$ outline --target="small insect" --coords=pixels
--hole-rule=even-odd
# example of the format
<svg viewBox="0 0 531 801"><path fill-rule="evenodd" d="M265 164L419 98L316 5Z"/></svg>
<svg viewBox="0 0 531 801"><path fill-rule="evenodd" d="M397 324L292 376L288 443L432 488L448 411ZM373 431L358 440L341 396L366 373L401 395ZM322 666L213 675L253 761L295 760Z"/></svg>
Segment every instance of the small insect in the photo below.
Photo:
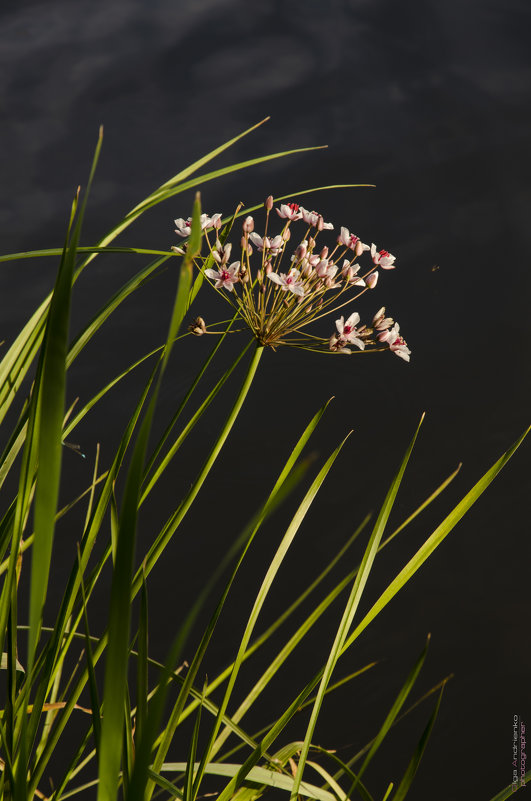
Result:
<svg viewBox="0 0 531 801"><path fill-rule="evenodd" d="M433 265L431 269L432 272L437 272L439 269L439 265Z"/></svg>
<svg viewBox="0 0 531 801"><path fill-rule="evenodd" d="M72 450L80 456L85 459L86 455L80 450L80 446L79 444L75 444L64 441L62 441L62 445Z"/></svg>

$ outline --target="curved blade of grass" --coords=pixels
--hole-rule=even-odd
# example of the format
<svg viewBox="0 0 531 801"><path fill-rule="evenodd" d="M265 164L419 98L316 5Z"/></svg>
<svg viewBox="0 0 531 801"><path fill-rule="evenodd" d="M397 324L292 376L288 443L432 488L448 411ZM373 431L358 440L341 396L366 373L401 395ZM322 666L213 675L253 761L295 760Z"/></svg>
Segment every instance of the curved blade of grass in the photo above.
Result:
<svg viewBox="0 0 531 801"><path fill-rule="evenodd" d="M333 752L315 745L311 747L317 751L323 753L337 765L340 766L340 769L333 778L337 781L338 776L344 775L352 781L350 782L357 782L357 791L364 801L374 801L374 800L366 787L363 783L350 768L348 764L346 764ZM322 788L325 789L328 785L328 781L326 781Z"/></svg>
<svg viewBox="0 0 531 801"><path fill-rule="evenodd" d="M380 511L357 574L328 658L308 725L294 783L292 799L296 799L305 764L326 689L340 656L376 556L384 531L421 425L424 418L423 414L421 419L396 475L390 487Z"/></svg>
<svg viewBox="0 0 531 801"><path fill-rule="evenodd" d="M332 790L335 796L341 801L349 801L348 797L344 790L330 774L330 773L318 763L308 759L306 764L315 770L325 780Z"/></svg>
<svg viewBox="0 0 531 801"><path fill-rule="evenodd" d="M291 776L278 772L259 767L254 767L247 773L244 781L267 785L273 788L287 791L291 791L294 781ZM226 763L208 763L205 767L204 772L209 775L227 776L234 777L241 771L243 765ZM321 801L336 801L335 795L309 783L302 783L300 790L300 795ZM184 762L170 762L163 764L161 770L168 772L183 772L188 764ZM199 763L195 763L194 769L199 770Z"/></svg>
<svg viewBox="0 0 531 801"><path fill-rule="evenodd" d="M357 776L348 793L349 797L353 795L354 791L357 787L358 783L396 719L414 685L424 663L428 648L430 636L428 636L426 643L420 655L415 663L384 721L378 733L372 742L371 746L363 763L358 771Z"/></svg>
<svg viewBox="0 0 531 801"><path fill-rule="evenodd" d="M411 759L404 775L393 797L393 801L403 801L408 793L419 765L437 717L444 690L444 685L441 689L436 705L425 729L418 743L414 754Z"/></svg>

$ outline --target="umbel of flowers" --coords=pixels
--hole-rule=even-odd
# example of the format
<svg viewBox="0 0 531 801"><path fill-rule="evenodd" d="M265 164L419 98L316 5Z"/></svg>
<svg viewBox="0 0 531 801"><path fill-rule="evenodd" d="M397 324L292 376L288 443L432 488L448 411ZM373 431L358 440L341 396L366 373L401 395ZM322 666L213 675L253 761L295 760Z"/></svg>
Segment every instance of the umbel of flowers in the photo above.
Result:
<svg viewBox="0 0 531 801"><path fill-rule="evenodd" d="M343 226L331 246L319 240L334 228L317 212L309 211L295 203L281 204L272 216L274 202L271 195L265 202L265 221L263 235L255 231L254 217L248 216L244 219L240 241L237 250L228 239L234 229L231 221L222 229L222 216L201 214L201 225L210 253L194 258L196 265L213 287L230 303L261 345L276 348L283 345L336 354L347 354L375 351L390 351L409 362L411 352L399 331L399 325L381 308L372 316L370 325L362 324L358 311L351 306L362 294L374 290L378 282L380 270L390 270L396 267L394 255L373 245L369 247ZM344 311L335 321L335 330L324 338L308 331L310 324L335 313ZM184 238L191 233L191 219L175 219L177 234ZM198 336L207 332L204 320L199 317L189 329ZM298 228L300 232L297 245L289 248L293 233ZM280 232L271 232L272 220L281 221ZM182 255L186 244L173 249Z"/></svg>

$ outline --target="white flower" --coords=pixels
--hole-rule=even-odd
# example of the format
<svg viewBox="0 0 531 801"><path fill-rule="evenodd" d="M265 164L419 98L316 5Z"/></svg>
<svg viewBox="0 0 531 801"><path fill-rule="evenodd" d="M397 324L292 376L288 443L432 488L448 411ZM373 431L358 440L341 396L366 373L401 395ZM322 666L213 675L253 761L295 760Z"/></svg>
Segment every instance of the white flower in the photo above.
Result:
<svg viewBox="0 0 531 801"><path fill-rule="evenodd" d="M410 357L411 351L408 347L406 341L399 334L400 327L398 323L395 323L392 329L384 331L378 335L378 341L387 343L391 351L401 358L408 362L410 361Z"/></svg>
<svg viewBox="0 0 531 801"><path fill-rule="evenodd" d="M366 286L365 281L360 277L356 277L358 272L360 268L360 265L352 265L348 259L344 259L343 266L341 272L342 275L349 284L355 284L359 286Z"/></svg>
<svg viewBox="0 0 531 801"><path fill-rule="evenodd" d="M356 327L360 320L360 316L357 312L353 312L345 321L343 316L339 319L335 321L337 330L339 335L339 340L353 344L360 348L363 351L365 347L365 342L357 336L358 334Z"/></svg>
<svg viewBox="0 0 531 801"><path fill-rule="evenodd" d="M229 259L232 248L232 244L229 242L222 246L219 240L216 244L216 249L212 250L212 257L220 264L225 265Z"/></svg>
<svg viewBox="0 0 531 801"><path fill-rule="evenodd" d="M391 254L387 251L383 249L379 251L376 250L376 246L373 242L370 249L372 259L374 264L379 266L383 269L393 269L397 266L394 264L396 257Z"/></svg>
<svg viewBox="0 0 531 801"><path fill-rule="evenodd" d="M357 243L360 243L363 251L369 250L369 246L362 243L359 238L355 235L350 233L348 229L344 227L341 227L341 232L337 239L338 244L342 244L351 249L352 250L356 250Z"/></svg>
<svg viewBox="0 0 531 801"><path fill-rule="evenodd" d="M333 224L324 222L322 215L315 211L309 211L300 205L299 209L302 215L302 218L305 223L313 227L318 227L322 230L324 229L333 230Z"/></svg>
<svg viewBox="0 0 531 801"><path fill-rule="evenodd" d="M189 236L191 232L192 218L190 217L186 220L183 218L177 218L174 222L177 227L175 233L183 237ZM218 227L221 222L221 214L217 213L210 217L206 214L201 214L200 218L201 230L211 227Z"/></svg>
<svg viewBox="0 0 531 801"><path fill-rule="evenodd" d="M218 289L223 288L229 291L233 291L235 282L236 284L239 280L240 261L232 263L229 267L220 266L217 270L209 268L205 270L205 275L216 283L213 285Z"/></svg>
<svg viewBox="0 0 531 801"><path fill-rule="evenodd" d="M268 278L278 285L279 285L282 291L290 291L299 296L304 296L304 290L303 288L299 270L292 268L287 275L282 273L279 275L274 272L269 273Z"/></svg>
<svg viewBox="0 0 531 801"><path fill-rule="evenodd" d="M302 214L299 210L299 205L295 203L291 203L287 204L281 204L280 209L276 209L278 215L282 218L288 219L293 221L298 220L302 218Z"/></svg>
<svg viewBox="0 0 531 801"><path fill-rule="evenodd" d="M272 256L276 256L285 242L279 234L272 239L266 236L262 238L255 232L250 232L249 238L259 251L268 250Z"/></svg>

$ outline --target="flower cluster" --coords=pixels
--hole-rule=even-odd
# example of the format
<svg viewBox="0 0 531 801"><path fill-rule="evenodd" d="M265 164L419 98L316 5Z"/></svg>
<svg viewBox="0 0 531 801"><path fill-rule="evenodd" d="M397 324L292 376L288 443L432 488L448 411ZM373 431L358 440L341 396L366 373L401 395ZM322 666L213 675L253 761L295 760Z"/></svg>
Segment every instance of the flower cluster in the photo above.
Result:
<svg viewBox="0 0 531 801"><path fill-rule="evenodd" d="M332 223L325 222L322 215L294 203L281 204L275 211L282 222L280 233L271 234L273 201L271 195L265 202L266 216L263 234L256 233L254 218L248 215L244 220L236 260L228 238L232 232L232 223L222 228L221 214L201 215L201 225L209 250L208 255L195 257L195 264L216 290L230 302L260 344L274 348L284 345L331 353L350 354L354 352L382 351L389 350L408 362L411 352L400 335L398 323L386 315L384 306L375 314L370 325L360 325L360 314L354 311L335 320L335 330L327 339L310 333L306 329L310 323L334 313L377 285L380 270L390 270L396 267L394 256L386 250L364 244L359 237L342 226L333 246L316 244L321 232L334 230ZM305 224L306 230L289 256L288 249L292 234L292 226ZM191 229L191 219L175 219L176 231L181 237L189 236ZM207 332L205 323L193 324L190 330L199 335ZM371 259L363 268L359 260L366 253ZM184 254L186 242L172 250Z"/></svg>

